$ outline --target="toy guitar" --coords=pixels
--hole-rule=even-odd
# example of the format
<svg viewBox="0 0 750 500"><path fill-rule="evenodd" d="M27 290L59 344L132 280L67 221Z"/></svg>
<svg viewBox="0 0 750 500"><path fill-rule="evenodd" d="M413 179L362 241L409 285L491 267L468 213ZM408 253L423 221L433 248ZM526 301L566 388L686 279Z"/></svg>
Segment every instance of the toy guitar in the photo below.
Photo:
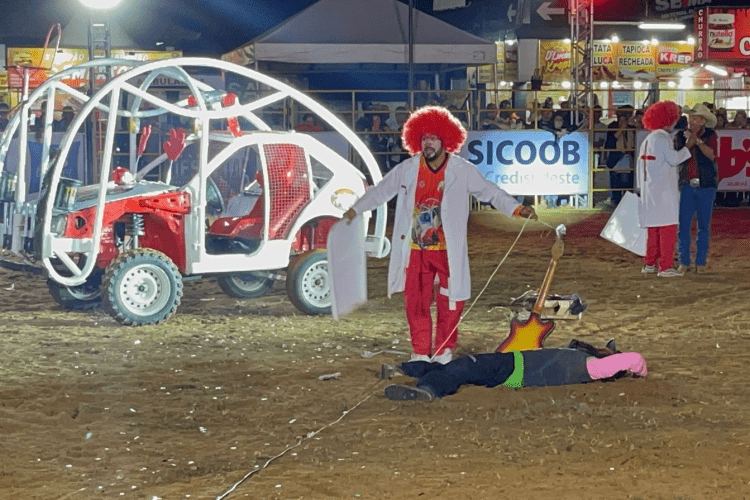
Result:
<svg viewBox="0 0 750 500"><path fill-rule="evenodd" d="M497 352L521 351L541 348L545 339L555 329L555 322L551 320L542 320L541 315L544 305L558 261L563 254L564 248L563 237L566 231L565 225L560 224L556 230L556 240L551 249L551 260L539 292L538 297L527 320L523 322L514 317L510 324L510 334L498 347Z"/></svg>

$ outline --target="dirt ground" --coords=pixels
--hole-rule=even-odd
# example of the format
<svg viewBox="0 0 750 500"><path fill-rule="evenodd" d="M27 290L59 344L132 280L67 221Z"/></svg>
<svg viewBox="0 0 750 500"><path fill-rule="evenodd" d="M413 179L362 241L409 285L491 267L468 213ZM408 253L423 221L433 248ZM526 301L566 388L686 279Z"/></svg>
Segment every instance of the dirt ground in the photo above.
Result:
<svg viewBox="0 0 750 500"><path fill-rule="evenodd" d="M163 325L138 328L120 326L102 312L65 312L53 302L39 276L0 270L0 309L3 355L0 373L0 499L164 499L243 498L266 499L425 498L466 499L524 498L545 499L750 499L750 348L749 275L750 209L716 211L708 272L671 280L640 274L641 259L598 237L609 214L573 211L540 214L547 222L568 224L565 252L552 284L553 293L578 293L589 305L580 320L559 322L546 346L565 346L572 337L599 345L614 336L620 349L640 351L648 361L649 377L551 388L523 389L464 387L457 394L431 403L387 401L380 366L405 361L410 350L401 296L386 298L386 260L369 260L369 305L341 321L298 314L279 285L265 298L243 301L224 296L214 281L188 282L180 311ZM529 224L489 286L465 317L459 338L458 355L494 350L506 334L511 311L499 305L542 283L554 237L545 225ZM521 225L485 210L472 215L469 245L475 298L513 242Z"/></svg>

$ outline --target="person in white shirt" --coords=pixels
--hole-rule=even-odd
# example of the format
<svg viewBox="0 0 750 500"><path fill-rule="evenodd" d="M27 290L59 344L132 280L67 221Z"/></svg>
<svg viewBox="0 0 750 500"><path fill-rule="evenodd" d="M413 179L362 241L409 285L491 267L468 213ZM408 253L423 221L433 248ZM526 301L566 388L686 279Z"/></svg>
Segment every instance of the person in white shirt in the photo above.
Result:
<svg viewBox="0 0 750 500"><path fill-rule="evenodd" d="M642 272L646 274L657 273L659 277L676 277L683 276L683 272L673 267L679 217L679 205L680 195L678 185L680 164L691 157L690 149L683 147L679 151L675 150L671 133L681 114L680 106L670 101L660 101L649 107L643 116L643 124L646 129L652 131L645 139L641 145L637 160L636 172L641 185L641 192L639 208L639 218L641 227L647 228L647 248Z"/></svg>
<svg viewBox="0 0 750 500"><path fill-rule="evenodd" d="M388 276L388 295L403 291L413 351L412 360L446 363L451 360L457 337L457 329L464 303L471 295L467 241L467 228L470 195L491 204L504 215L537 219L533 207L521 205L497 185L486 179L474 165L457 155L466 139L466 132L458 120L444 107L428 106L413 113L405 124L402 136L403 145L413 156L393 168L377 185L372 187L343 215L351 221L357 214L374 209L397 195L392 247ZM437 317L434 343L430 307L433 300L437 302ZM435 275L439 278L439 292L434 300Z"/></svg>

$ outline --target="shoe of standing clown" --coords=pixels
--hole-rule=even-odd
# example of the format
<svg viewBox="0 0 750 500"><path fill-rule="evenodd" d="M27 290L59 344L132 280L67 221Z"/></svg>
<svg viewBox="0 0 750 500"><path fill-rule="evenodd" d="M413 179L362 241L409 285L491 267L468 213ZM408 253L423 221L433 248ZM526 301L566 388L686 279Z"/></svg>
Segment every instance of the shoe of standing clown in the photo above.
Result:
<svg viewBox="0 0 750 500"><path fill-rule="evenodd" d="M438 363L442 364L446 364L452 360L452 350L446 347L441 354L433 356L432 361Z"/></svg>
<svg viewBox="0 0 750 500"><path fill-rule="evenodd" d="M412 353L411 358L408 362L413 362L417 361L430 362L432 361L431 356L427 355Z"/></svg>
<svg viewBox="0 0 750 500"><path fill-rule="evenodd" d="M384 390L385 395L389 400L406 401L432 401L434 397L433 393L425 388L403 385L389 385Z"/></svg>
<svg viewBox="0 0 750 500"><path fill-rule="evenodd" d="M696 264L695 267L695 272L699 274L708 272L707 271L707 268L705 264L699 265Z"/></svg>
<svg viewBox="0 0 750 500"><path fill-rule="evenodd" d="M680 264L677 269L677 270L683 272L681 273L685 273L689 271L690 270L690 266L685 266L687 265Z"/></svg>
<svg viewBox="0 0 750 500"><path fill-rule="evenodd" d="M657 267L654 265L644 265L641 271L644 274L650 274L657 273Z"/></svg>
<svg viewBox="0 0 750 500"><path fill-rule="evenodd" d="M658 273L658 277L664 277L668 278L675 277L680 277L684 276L684 272L674 268L669 268L667 269Z"/></svg>

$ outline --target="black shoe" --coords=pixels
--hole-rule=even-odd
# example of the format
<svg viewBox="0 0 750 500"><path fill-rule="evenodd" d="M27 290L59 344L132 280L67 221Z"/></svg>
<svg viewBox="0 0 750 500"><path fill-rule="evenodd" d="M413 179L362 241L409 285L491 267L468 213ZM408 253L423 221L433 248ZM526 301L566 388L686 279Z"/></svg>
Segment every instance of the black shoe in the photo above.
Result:
<svg viewBox="0 0 750 500"><path fill-rule="evenodd" d="M602 349L594 347L593 345L580 341L576 339L572 339L568 345L568 349L575 349L583 352L590 356L599 358L607 357L615 352L607 348Z"/></svg>
<svg viewBox="0 0 750 500"><path fill-rule="evenodd" d="M406 401L411 401L415 400L431 402L434 398L434 395L428 390L423 388L403 385L390 385L385 388L384 392L386 397L391 400Z"/></svg>
<svg viewBox="0 0 750 500"><path fill-rule="evenodd" d="M619 353L622 351L617 350L615 341L614 337L608 341L605 345L606 348L609 349L614 353Z"/></svg>

